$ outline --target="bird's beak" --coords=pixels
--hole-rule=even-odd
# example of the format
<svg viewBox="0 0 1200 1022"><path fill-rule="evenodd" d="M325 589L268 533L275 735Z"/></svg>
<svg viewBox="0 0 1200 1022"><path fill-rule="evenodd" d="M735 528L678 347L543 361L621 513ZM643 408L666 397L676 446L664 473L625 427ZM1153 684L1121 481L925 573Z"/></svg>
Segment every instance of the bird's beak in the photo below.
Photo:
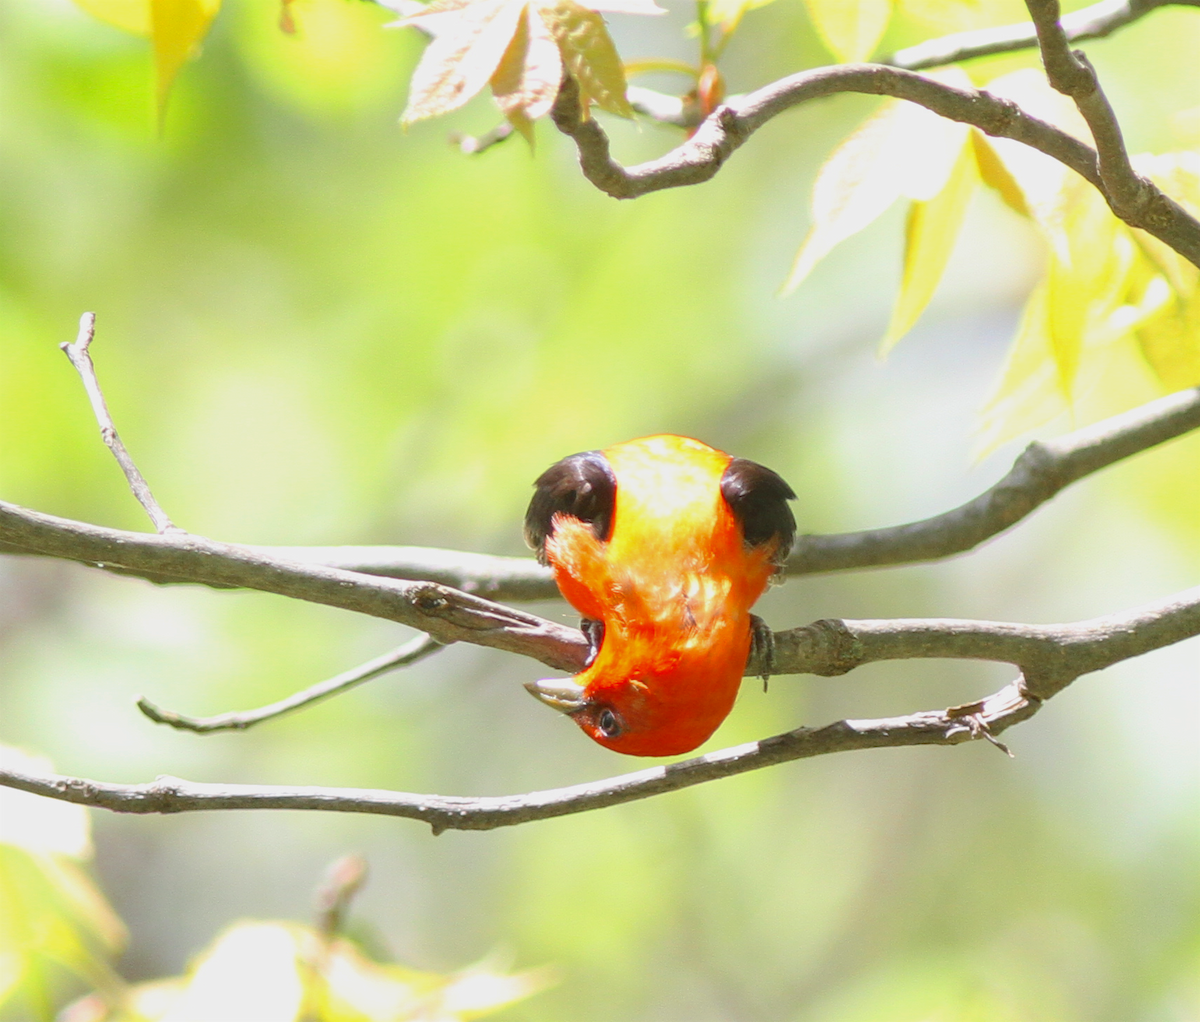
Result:
<svg viewBox="0 0 1200 1022"><path fill-rule="evenodd" d="M535 697L547 705L564 713L571 714L583 709L586 704L583 686L571 679L546 679L526 683L525 688Z"/></svg>

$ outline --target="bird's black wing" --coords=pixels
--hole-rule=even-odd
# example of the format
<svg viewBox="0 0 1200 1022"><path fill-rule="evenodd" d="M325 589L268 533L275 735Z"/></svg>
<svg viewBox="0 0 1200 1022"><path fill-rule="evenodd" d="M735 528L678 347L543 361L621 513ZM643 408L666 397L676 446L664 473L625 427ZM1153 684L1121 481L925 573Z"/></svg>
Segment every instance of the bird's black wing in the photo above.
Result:
<svg viewBox="0 0 1200 1022"><path fill-rule="evenodd" d="M545 544L553 529L553 516L557 513L567 514L590 524L598 539L605 542L611 533L616 491L616 478L611 466L601 451L586 451L566 457L548 468L534 483L535 491L525 516L524 533L526 541L536 551L539 562L546 564Z"/></svg>
<svg viewBox="0 0 1200 1022"><path fill-rule="evenodd" d="M773 541L777 543L773 561L781 566L790 552L796 534L796 523L788 502L796 497L790 486L774 471L747 459L733 458L723 474L720 486L722 495L742 525L744 542L751 548Z"/></svg>

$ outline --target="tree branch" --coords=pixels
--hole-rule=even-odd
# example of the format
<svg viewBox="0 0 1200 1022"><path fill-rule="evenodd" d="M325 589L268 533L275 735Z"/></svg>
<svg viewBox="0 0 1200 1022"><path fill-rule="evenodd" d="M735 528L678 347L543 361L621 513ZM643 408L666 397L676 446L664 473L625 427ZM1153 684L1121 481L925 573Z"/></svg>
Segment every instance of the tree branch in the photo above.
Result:
<svg viewBox="0 0 1200 1022"><path fill-rule="evenodd" d="M101 432L101 437L121 467L132 493L146 511L158 533L163 534L182 531L175 526L154 498L146 482L120 438L106 404L89 351L95 330L95 313L85 312L80 319L78 335L74 343L65 342L59 347L67 356L81 378Z"/></svg>
<svg viewBox="0 0 1200 1022"><path fill-rule="evenodd" d="M914 71L937 67L985 56L1027 49L1037 45L1037 33L1032 21L1010 25L955 33L921 43L897 52L881 62ZM1093 5L1063 16L1060 22L1067 39L1073 42L1104 37L1158 8L1166 6L1200 6L1200 0L1103 0Z"/></svg>
<svg viewBox="0 0 1200 1022"><path fill-rule="evenodd" d="M153 721L181 730L203 733L231 730L244 730L264 721L273 719L323 700L393 670L414 664L443 648L441 644L427 635L422 635L390 652L276 702L252 711L232 712L210 717L191 717L161 708L144 697L139 697L136 704L143 714Z"/></svg>
<svg viewBox="0 0 1200 1022"><path fill-rule="evenodd" d="M1118 206L1104 187L1096 151L1059 129L1024 112L1014 103L981 90L962 89L895 67L870 64L849 64L820 68L789 76L718 108L699 127L693 136L665 156L627 169L611 157L608 137L595 118L583 118L576 83L565 78L551 114L558 129L575 141L583 175L603 192L620 199L635 198L656 190L694 185L711 179L730 156L770 119L804 102L844 92L884 95L913 102L952 120L972 125L990 135L1013 139L1052 157L1083 177L1104 194L1115 214L1130 225L1148 232L1200 267L1200 223L1148 180L1143 199L1134 207Z"/></svg>
<svg viewBox="0 0 1200 1022"><path fill-rule="evenodd" d="M1095 141L1102 189L1114 212L1129 224L1145 221L1158 190L1149 180L1138 175L1133 169L1116 116L1100 86L1095 71L1083 51L1071 51L1066 34L1059 22L1060 12L1058 0L1027 0L1027 7L1031 13L1048 80L1053 88L1072 99L1086 122Z"/></svg>
<svg viewBox="0 0 1200 1022"><path fill-rule="evenodd" d="M1175 393L1050 441L1030 444L1003 479L965 505L928 519L890 527L840 534L801 536L784 570L791 576L931 561L968 551L1016 524L1067 486L1103 468L1200 427L1200 387ZM559 596L550 571L531 558L505 557L430 548L374 546L292 547L254 546L243 548L263 557L374 575L437 583L500 601L550 600ZM103 562L96 566L162 583L191 582L219 585L209 580L159 574ZM5 542L0 529L0 552L38 554L26 543Z"/></svg>
<svg viewBox="0 0 1200 1022"><path fill-rule="evenodd" d="M804 574L928 561L967 551L1016 524L1071 483L1128 457L1200 427L1200 387L1183 390L1050 441L1031 443L999 482L969 502L937 516L900 526L833 535L800 537L786 567L787 574Z"/></svg>
<svg viewBox="0 0 1200 1022"><path fill-rule="evenodd" d="M448 829L488 830L626 803L788 761L843 751L916 745L953 745L995 734L1035 714L1041 702L1025 693L1019 680L978 704L899 717L870 720L844 720L816 729L801 728L763 740L596 782L522 795L478 798L414 794L374 789L203 784L162 775L150 784L122 785L60 775L36 775L0 768L0 784L51 798L126 813L167 813L222 809L284 809L363 813L410 818L428 823L436 834Z"/></svg>
<svg viewBox="0 0 1200 1022"><path fill-rule="evenodd" d="M134 573L222 587L242 587L335 607L405 624L424 632L443 645L462 640L531 656L559 670L579 670L589 647L578 630L435 583L391 579L270 557L246 547L220 543L190 534L154 535L114 530L34 512L0 500L0 542L9 550L47 555L92 565L113 565Z"/></svg>

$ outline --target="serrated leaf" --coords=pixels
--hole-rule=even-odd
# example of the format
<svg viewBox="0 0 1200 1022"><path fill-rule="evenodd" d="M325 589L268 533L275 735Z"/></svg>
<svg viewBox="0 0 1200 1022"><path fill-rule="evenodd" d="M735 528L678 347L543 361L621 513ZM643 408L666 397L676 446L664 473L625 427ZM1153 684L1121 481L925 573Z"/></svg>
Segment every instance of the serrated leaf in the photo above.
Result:
<svg viewBox="0 0 1200 1022"><path fill-rule="evenodd" d="M836 245L869 225L902 196L925 202L942 191L969 138L968 127L938 116L921 107L903 101L890 100L836 148L817 175L812 198L812 226L797 255L783 291L793 290ZM931 76L951 84L961 84L966 74L956 69Z"/></svg>
<svg viewBox="0 0 1200 1022"><path fill-rule="evenodd" d="M585 113L592 102L607 112L630 118L634 115L626 97L627 87L623 65L600 14L571 0L535 0L536 8L559 47L564 65L579 86L582 107Z"/></svg>
<svg viewBox="0 0 1200 1022"><path fill-rule="evenodd" d="M442 16L453 21L443 26L428 45L411 79L408 103L401 119L404 125L449 112L463 105L487 84L495 72L511 41L526 5L524 0L478 0Z"/></svg>
<svg viewBox="0 0 1200 1022"><path fill-rule="evenodd" d="M220 7L220 0L150 0L150 19L155 62L157 107L160 120L164 115L170 88L183 65L195 55Z"/></svg>
<svg viewBox="0 0 1200 1022"><path fill-rule="evenodd" d="M75 0L78 6L95 17L130 33L148 37L151 33L151 17L149 0Z"/></svg>
<svg viewBox="0 0 1200 1022"><path fill-rule="evenodd" d="M492 90L498 105L509 121L532 145L534 140L532 121L549 112L557 95L562 75L562 61L558 47L541 17L527 7L520 20L511 42L491 79Z"/></svg>
<svg viewBox="0 0 1200 1022"><path fill-rule="evenodd" d="M979 177L972 146L964 145L941 191L927 202L913 202L908 217L902 282L889 326L881 345L880 354L886 354L913 326L931 300L950 258L971 198L974 193Z"/></svg>
<svg viewBox="0 0 1200 1022"><path fill-rule="evenodd" d="M871 56L885 32L893 11L893 0L806 0L808 12L821 39L840 62L854 62L864 60Z"/></svg>

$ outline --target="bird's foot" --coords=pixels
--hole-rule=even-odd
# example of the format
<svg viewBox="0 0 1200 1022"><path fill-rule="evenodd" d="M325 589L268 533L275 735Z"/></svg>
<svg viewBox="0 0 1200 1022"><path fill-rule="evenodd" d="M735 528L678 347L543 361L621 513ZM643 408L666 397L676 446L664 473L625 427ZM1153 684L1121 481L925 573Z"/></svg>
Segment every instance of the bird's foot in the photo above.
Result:
<svg viewBox="0 0 1200 1022"><path fill-rule="evenodd" d="M757 674L763 679L763 692L767 692L769 679L774 670L775 664L775 641L773 632L763 619L756 615L750 615L751 627L751 634L750 661L756 662L759 669Z"/></svg>
<svg viewBox="0 0 1200 1022"><path fill-rule="evenodd" d="M605 626L603 621L593 619L583 618L580 623L580 627L588 642L588 652L585 661L585 668L593 663L602 645L605 633Z"/></svg>

